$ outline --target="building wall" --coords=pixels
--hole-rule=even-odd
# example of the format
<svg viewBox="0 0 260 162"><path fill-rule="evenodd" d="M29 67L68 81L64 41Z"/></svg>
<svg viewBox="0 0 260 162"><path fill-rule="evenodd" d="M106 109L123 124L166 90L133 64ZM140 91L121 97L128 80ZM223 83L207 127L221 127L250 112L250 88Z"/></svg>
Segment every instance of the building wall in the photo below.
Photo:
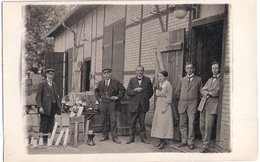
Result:
<svg viewBox="0 0 260 162"><path fill-rule="evenodd" d="M232 64L232 50L231 46L232 38L232 28L231 9L229 5L229 11L227 23L227 35L225 59L225 67L228 67L229 71L224 73L223 80L224 80L223 89L222 108L221 128L220 139L220 141L218 141L222 148L224 148L226 149L222 151L230 151L231 149L231 125L230 127L231 121L231 107L230 94L232 91L231 80L232 68L230 68ZM222 67L222 72L226 71L224 70L226 69Z"/></svg>
<svg viewBox="0 0 260 162"><path fill-rule="evenodd" d="M149 77L153 83L155 75L154 73L156 61L155 52L157 34L162 32L176 30L176 29L185 28L188 34L188 22L189 18L188 14L184 19L176 19L172 11L169 14L167 23L167 17L164 13L160 16L151 14L150 11L154 11L155 7L154 5L110 5L100 6L84 17L85 25L85 35L91 40L84 42L84 55L83 59L90 57L91 59L91 74L93 74L95 79L91 79L90 91L94 90L97 82L102 79L102 59L103 31L104 27L113 23L123 18L126 20L125 44L124 73L123 84L126 88L130 79L135 76L135 68L140 62L145 68L145 75ZM224 75L224 86L222 110L221 133L220 137L221 145L226 147L230 147L230 73ZM73 47L73 36L71 32L66 31L59 36L55 38L55 51L64 51L69 48ZM226 66L230 66L231 58L231 48L229 47L231 40L230 27L230 23L228 23L226 57ZM150 101L151 106L146 118L146 124L151 127L154 109L154 98L152 97ZM158 7L160 11L165 11L167 5L159 5ZM132 22L137 20L143 15L144 22ZM62 47L64 43L66 47ZM74 25L73 29L77 27Z"/></svg>

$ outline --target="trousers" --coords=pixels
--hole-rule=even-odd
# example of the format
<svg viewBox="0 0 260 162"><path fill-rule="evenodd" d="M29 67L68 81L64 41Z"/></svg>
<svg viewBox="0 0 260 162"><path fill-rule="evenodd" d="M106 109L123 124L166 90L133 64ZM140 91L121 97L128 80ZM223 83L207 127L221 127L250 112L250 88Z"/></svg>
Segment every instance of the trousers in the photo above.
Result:
<svg viewBox="0 0 260 162"><path fill-rule="evenodd" d="M117 138L118 135L117 132L116 113L116 105L114 101L106 102L105 102L101 100L100 105L100 111L102 123L102 129L103 137L108 137L107 119L107 117L108 112L110 117L110 121L111 133L112 139Z"/></svg>
<svg viewBox="0 0 260 162"><path fill-rule="evenodd" d="M180 130L182 143L184 143L193 144L194 142L195 135L194 128L194 122L196 115L197 114L190 113L190 112L186 110L184 113L180 114L180 118L179 127Z"/></svg>
<svg viewBox="0 0 260 162"><path fill-rule="evenodd" d="M145 124L145 118L146 112L142 111L141 105L139 104L138 108L135 112L131 112L130 115L130 129L129 133L131 138L134 138L135 136L136 128L136 124L138 118L139 120L139 122L140 130L139 130L141 138L145 138L146 133Z"/></svg>
<svg viewBox="0 0 260 162"><path fill-rule="evenodd" d="M209 147L212 131L213 125L215 120L216 114L211 114L207 113L207 109L204 108L200 113L200 130L202 135L203 147L207 148Z"/></svg>

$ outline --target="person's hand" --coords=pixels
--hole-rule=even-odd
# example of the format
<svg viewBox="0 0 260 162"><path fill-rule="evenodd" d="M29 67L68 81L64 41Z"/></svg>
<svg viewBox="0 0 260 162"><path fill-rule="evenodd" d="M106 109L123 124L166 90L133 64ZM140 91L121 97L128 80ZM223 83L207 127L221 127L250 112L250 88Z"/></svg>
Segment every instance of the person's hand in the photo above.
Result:
<svg viewBox="0 0 260 162"><path fill-rule="evenodd" d="M165 114L165 113L167 110L168 109L163 109L161 113L164 114Z"/></svg>
<svg viewBox="0 0 260 162"><path fill-rule="evenodd" d="M111 100L115 101L116 100L119 98L116 96L111 96Z"/></svg>
<svg viewBox="0 0 260 162"><path fill-rule="evenodd" d="M208 92L208 96L210 97L214 96L213 92Z"/></svg>
<svg viewBox="0 0 260 162"><path fill-rule="evenodd" d="M140 87L138 87L133 90L136 92L141 92L142 90L142 88Z"/></svg>
<svg viewBox="0 0 260 162"><path fill-rule="evenodd" d="M44 113L44 111L42 107L39 108L39 113Z"/></svg>

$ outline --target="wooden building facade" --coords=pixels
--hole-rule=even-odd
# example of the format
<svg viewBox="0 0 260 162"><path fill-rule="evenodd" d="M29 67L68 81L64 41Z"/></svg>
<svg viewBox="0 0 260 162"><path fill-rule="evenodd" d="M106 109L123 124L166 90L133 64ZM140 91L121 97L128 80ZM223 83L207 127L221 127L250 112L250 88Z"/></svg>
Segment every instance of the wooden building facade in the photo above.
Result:
<svg viewBox="0 0 260 162"><path fill-rule="evenodd" d="M61 95L65 95L72 91L77 92L93 91L98 81L102 79L102 68L107 67L111 67L113 76L123 83L126 88L131 77L135 76L135 67L140 64L145 67L145 75L151 78L152 82L156 83L156 76L157 72L164 69L169 72L169 80L175 88L179 79L185 75L184 66L186 61L194 61L196 69L195 73L201 77L204 84L211 75L211 62L216 61L221 62L221 78L222 76L220 101L218 117L216 127L216 141L220 146L226 150L231 150L230 99L230 76L232 58L231 47L231 38L230 5L226 4L202 5L188 5L188 11L186 16L180 19L176 18L174 5L165 4L155 5L78 5L65 17L48 33L48 37L54 37L54 46L55 52L46 56L46 67L57 68L58 78L56 75L56 82L61 84L60 90ZM151 126L154 108L154 97L150 100L151 106L146 118L147 127Z"/></svg>

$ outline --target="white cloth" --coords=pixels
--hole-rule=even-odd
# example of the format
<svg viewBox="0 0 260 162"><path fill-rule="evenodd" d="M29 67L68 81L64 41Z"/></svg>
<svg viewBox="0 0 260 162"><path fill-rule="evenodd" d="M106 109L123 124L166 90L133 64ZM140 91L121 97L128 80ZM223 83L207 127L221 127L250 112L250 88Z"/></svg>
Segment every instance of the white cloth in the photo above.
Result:
<svg viewBox="0 0 260 162"><path fill-rule="evenodd" d="M174 131L173 119L171 103L172 101L172 88L171 84L167 81L164 81L161 85L162 89L160 90L156 90L156 94L157 98L156 107L153 119L152 125L151 136L153 137L167 139L173 139ZM164 113L161 112L165 109L166 109L166 112Z"/></svg>

